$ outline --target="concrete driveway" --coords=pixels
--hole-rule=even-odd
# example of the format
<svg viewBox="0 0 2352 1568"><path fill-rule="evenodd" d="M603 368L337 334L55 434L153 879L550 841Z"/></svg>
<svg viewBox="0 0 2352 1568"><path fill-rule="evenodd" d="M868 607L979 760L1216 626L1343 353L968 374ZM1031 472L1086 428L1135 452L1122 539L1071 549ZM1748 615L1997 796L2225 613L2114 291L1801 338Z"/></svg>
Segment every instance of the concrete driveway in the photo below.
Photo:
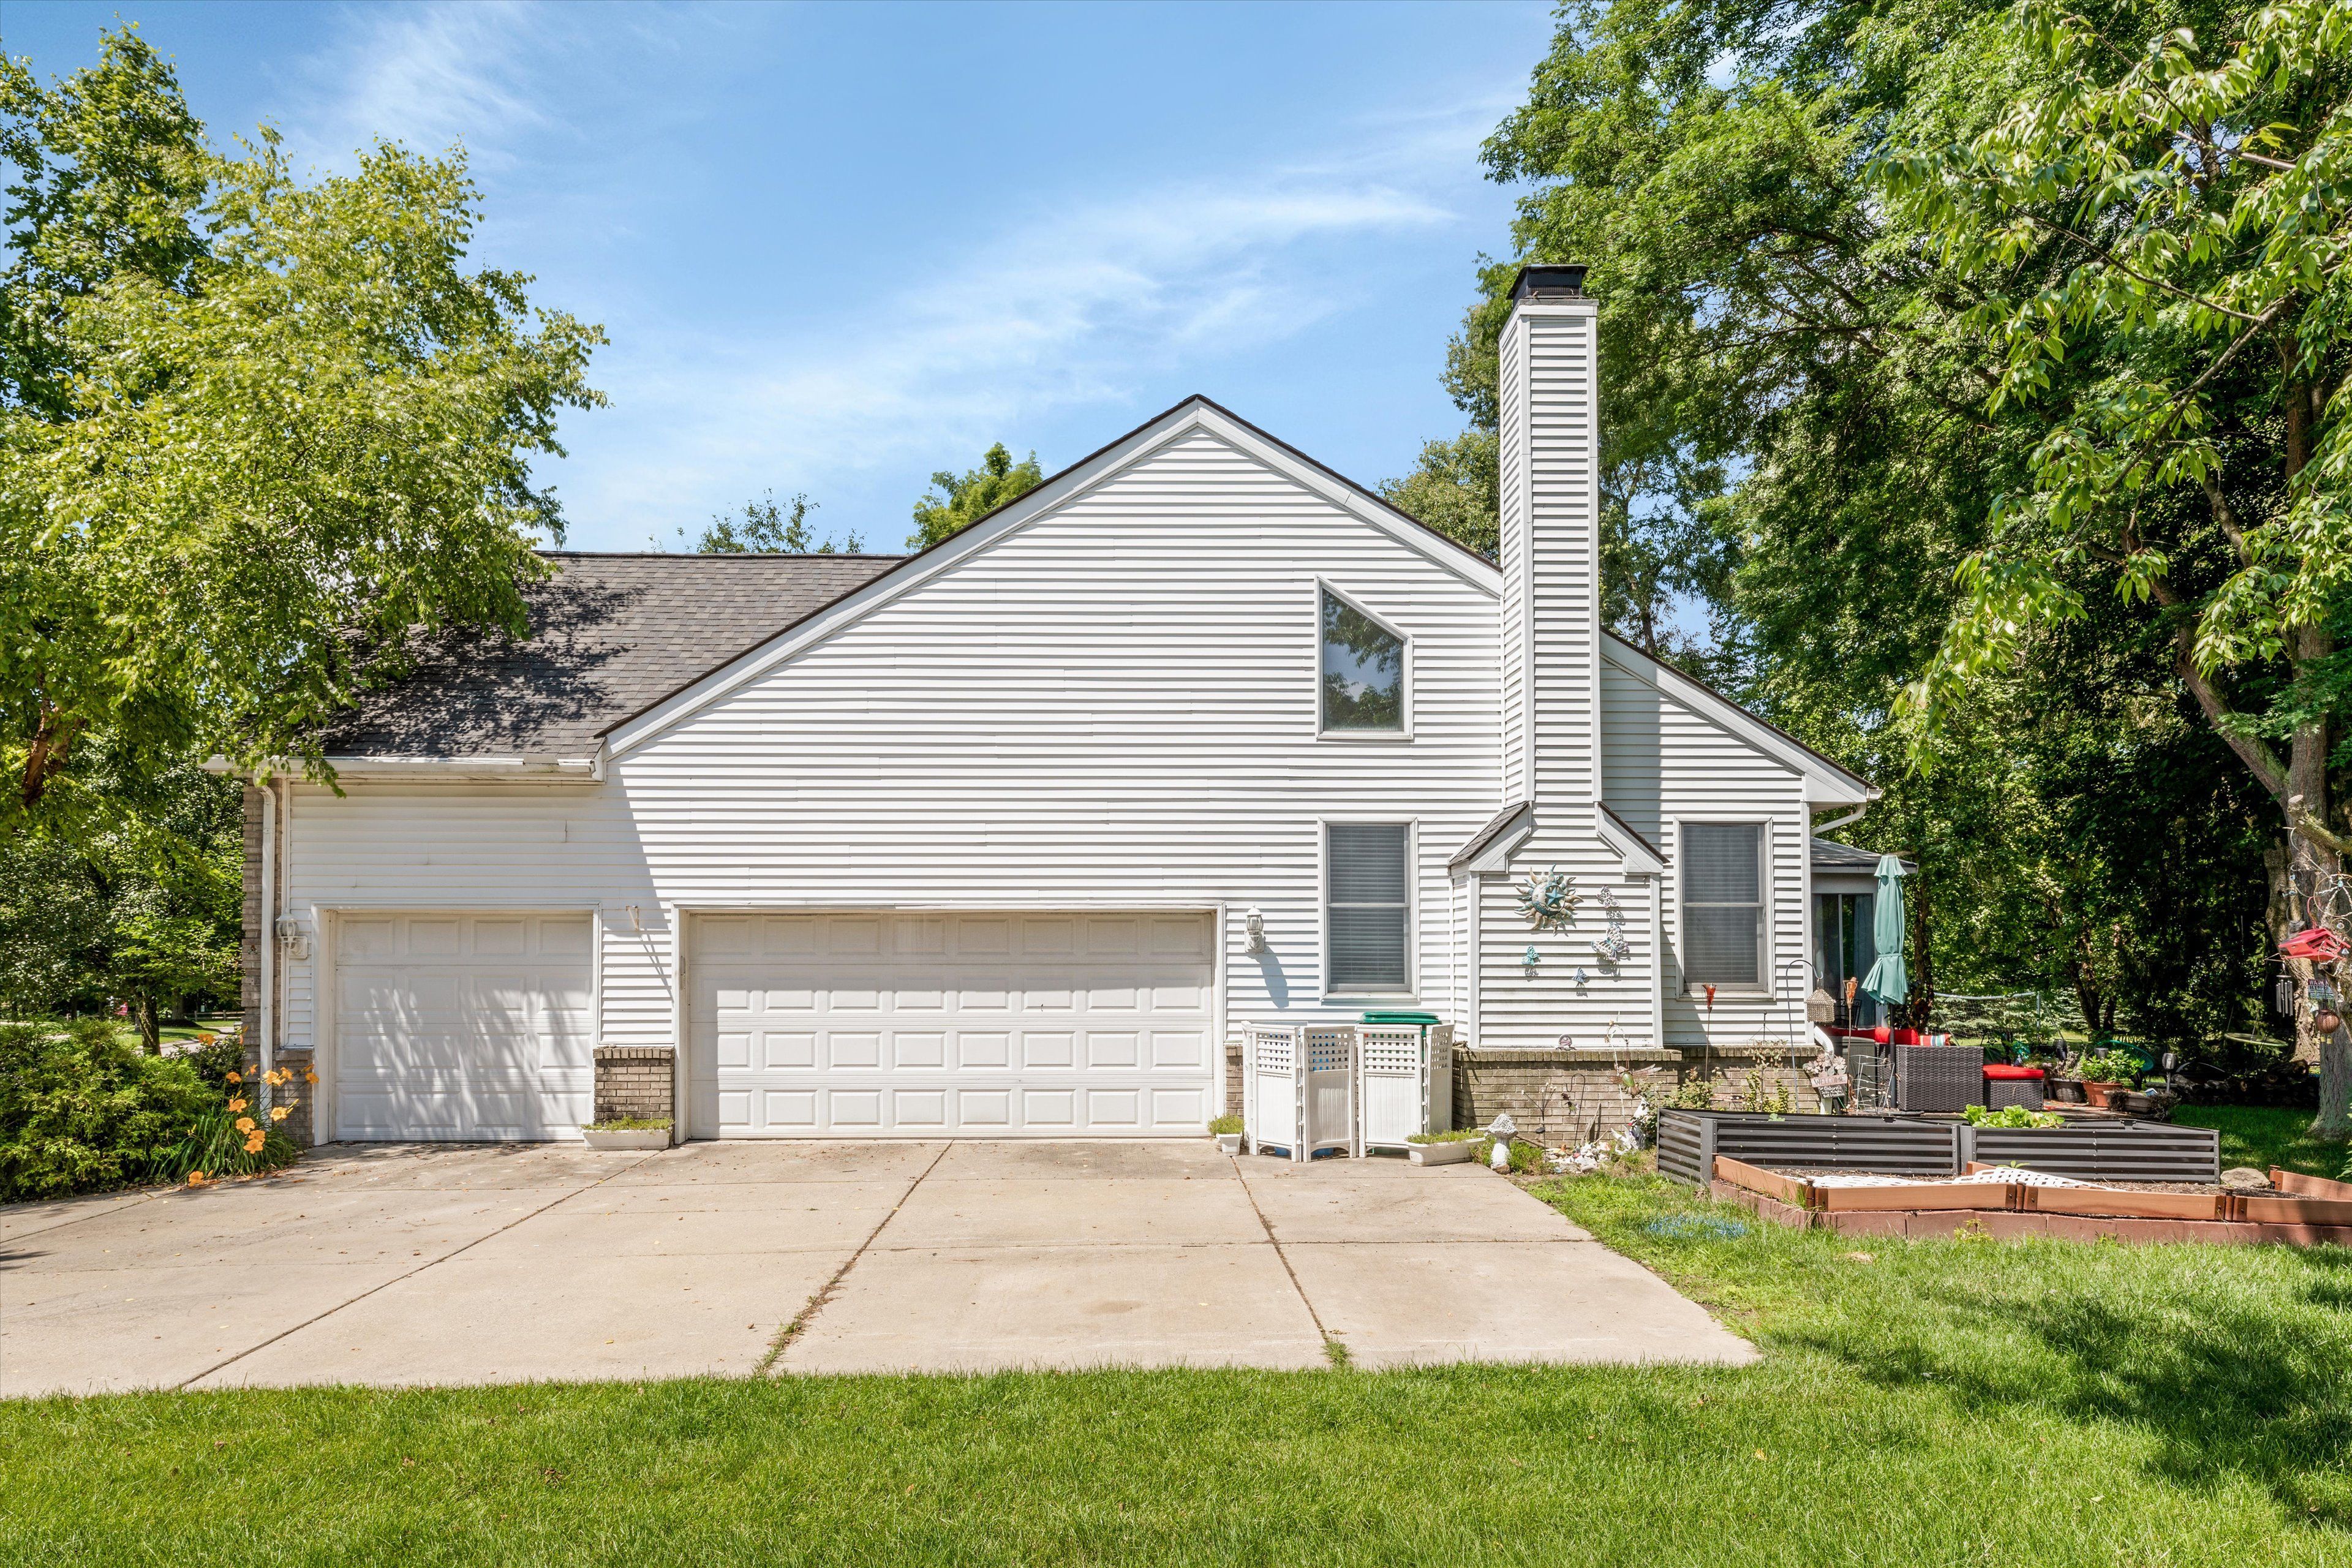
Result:
<svg viewBox="0 0 2352 1568"><path fill-rule="evenodd" d="M589 1152L577 1147L331 1146L265 1182L0 1208L0 1394L317 1384L426 1384L552 1379L1176 1365L1323 1366L1337 1344L1360 1367L1466 1360L1517 1362L1749 1361L1754 1351L1672 1289L1504 1180L1470 1164L1423 1170L1399 1161L1228 1159L1207 1142L703 1143L650 1155Z"/></svg>

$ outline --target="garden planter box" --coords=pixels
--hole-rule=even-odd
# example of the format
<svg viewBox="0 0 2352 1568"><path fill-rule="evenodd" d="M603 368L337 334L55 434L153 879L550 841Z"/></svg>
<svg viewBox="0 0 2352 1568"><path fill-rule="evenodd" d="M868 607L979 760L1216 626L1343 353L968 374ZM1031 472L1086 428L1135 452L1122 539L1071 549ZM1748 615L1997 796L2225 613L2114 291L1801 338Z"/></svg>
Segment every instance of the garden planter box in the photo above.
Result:
<svg viewBox="0 0 2352 1568"><path fill-rule="evenodd" d="M2076 1079L2053 1078L2046 1081L2046 1093L2050 1100L2066 1103L2086 1103L2083 1082Z"/></svg>
<svg viewBox="0 0 2352 1568"><path fill-rule="evenodd" d="M2084 1080L2081 1086L2088 1104L2097 1108L2109 1108L2112 1095L2126 1086L2119 1083L2091 1080Z"/></svg>
<svg viewBox="0 0 2352 1568"><path fill-rule="evenodd" d="M668 1129L603 1130L583 1129L583 1136L589 1149L610 1151L647 1151L666 1148L670 1143L671 1134Z"/></svg>
<svg viewBox="0 0 2352 1568"><path fill-rule="evenodd" d="M1412 1163L1417 1165L1442 1165L1465 1162L1473 1158L1478 1147L1477 1140L1458 1140L1454 1142L1405 1145Z"/></svg>
<svg viewBox="0 0 2352 1568"><path fill-rule="evenodd" d="M1238 1133L1221 1133L1215 1135L1216 1141L1222 1152L1230 1156L1238 1156L1241 1151L1242 1135Z"/></svg>

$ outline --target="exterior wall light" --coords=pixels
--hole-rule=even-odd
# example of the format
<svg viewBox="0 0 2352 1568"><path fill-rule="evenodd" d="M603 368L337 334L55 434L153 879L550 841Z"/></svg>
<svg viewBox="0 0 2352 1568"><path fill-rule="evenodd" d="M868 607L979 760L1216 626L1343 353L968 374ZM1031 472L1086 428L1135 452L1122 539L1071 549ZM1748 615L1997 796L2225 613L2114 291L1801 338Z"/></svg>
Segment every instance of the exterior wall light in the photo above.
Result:
<svg viewBox="0 0 2352 1568"><path fill-rule="evenodd" d="M1260 910L1254 906L1244 913L1244 921L1246 942L1245 952L1254 954L1268 951L1264 931L1264 918Z"/></svg>

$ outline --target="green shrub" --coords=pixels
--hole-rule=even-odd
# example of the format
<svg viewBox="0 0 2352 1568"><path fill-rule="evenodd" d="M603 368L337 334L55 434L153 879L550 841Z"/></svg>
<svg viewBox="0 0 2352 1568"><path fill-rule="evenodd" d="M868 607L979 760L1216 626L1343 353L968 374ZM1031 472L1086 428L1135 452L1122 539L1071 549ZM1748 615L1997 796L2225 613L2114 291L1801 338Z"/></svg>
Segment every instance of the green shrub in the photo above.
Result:
<svg viewBox="0 0 2352 1568"><path fill-rule="evenodd" d="M0 1026L0 1201L53 1197L142 1183L250 1173L288 1163L300 1152L257 1109L257 1098L233 1066L220 1069L226 1083L208 1083L205 1069L217 1062L145 1056L108 1019ZM278 1074L278 1104L291 1106L294 1076Z"/></svg>
<svg viewBox="0 0 2352 1568"><path fill-rule="evenodd" d="M212 1100L193 1067L180 1058L149 1058L127 1042L110 1020L91 1019L66 1023L0 1025L0 1200L47 1197L131 1184L145 1178L162 1153L186 1132Z"/></svg>
<svg viewBox="0 0 2352 1568"><path fill-rule="evenodd" d="M229 1075L240 1071L243 1061L243 1044L241 1037L226 1034L181 1055L181 1059L186 1061L208 1088L225 1090L229 1085Z"/></svg>
<svg viewBox="0 0 2352 1568"><path fill-rule="evenodd" d="M2095 1082L2129 1083L2136 1082L2143 1068L2137 1058L2125 1052L2114 1050L2102 1050L2086 1054L2076 1067L2082 1080Z"/></svg>
<svg viewBox="0 0 2352 1568"><path fill-rule="evenodd" d="M1244 1117L1234 1114L1225 1114L1218 1117L1209 1123L1209 1131L1213 1135L1231 1135L1242 1133L1244 1130Z"/></svg>
<svg viewBox="0 0 2352 1568"><path fill-rule="evenodd" d="M585 1131L667 1131L672 1124L669 1118L609 1118L583 1125Z"/></svg>
<svg viewBox="0 0 2352 1568"><path fill-rule="evenodd" d="M1411 1135L1406 1142L1414 1144L1446 1143L1485 1139L1486 1135L1483 1130L1473 1128Z"/></svg>

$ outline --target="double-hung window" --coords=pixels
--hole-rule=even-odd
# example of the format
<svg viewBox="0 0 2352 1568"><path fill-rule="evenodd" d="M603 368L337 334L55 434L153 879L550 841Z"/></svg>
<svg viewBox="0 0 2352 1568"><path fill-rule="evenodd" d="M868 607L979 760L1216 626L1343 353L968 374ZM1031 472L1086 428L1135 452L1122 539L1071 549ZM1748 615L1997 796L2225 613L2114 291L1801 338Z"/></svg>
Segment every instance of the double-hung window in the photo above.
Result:
<svg viewBox="0 0 2352 1568"><path fill-rule="evenodd" d="M1409 828L1403 824L1331 824L1327 826L1326 920L1328 989L1333 992L1409 992Z"/></svg>
<svg viewBox="0 0 2352 1568"><path fill-rule="evenodd" d="M1756 989L1765 984L1764 825L1759 823L1685 823L1679 826L1680 841L1684 978L1686 992L1710 985Z"/></svg>

